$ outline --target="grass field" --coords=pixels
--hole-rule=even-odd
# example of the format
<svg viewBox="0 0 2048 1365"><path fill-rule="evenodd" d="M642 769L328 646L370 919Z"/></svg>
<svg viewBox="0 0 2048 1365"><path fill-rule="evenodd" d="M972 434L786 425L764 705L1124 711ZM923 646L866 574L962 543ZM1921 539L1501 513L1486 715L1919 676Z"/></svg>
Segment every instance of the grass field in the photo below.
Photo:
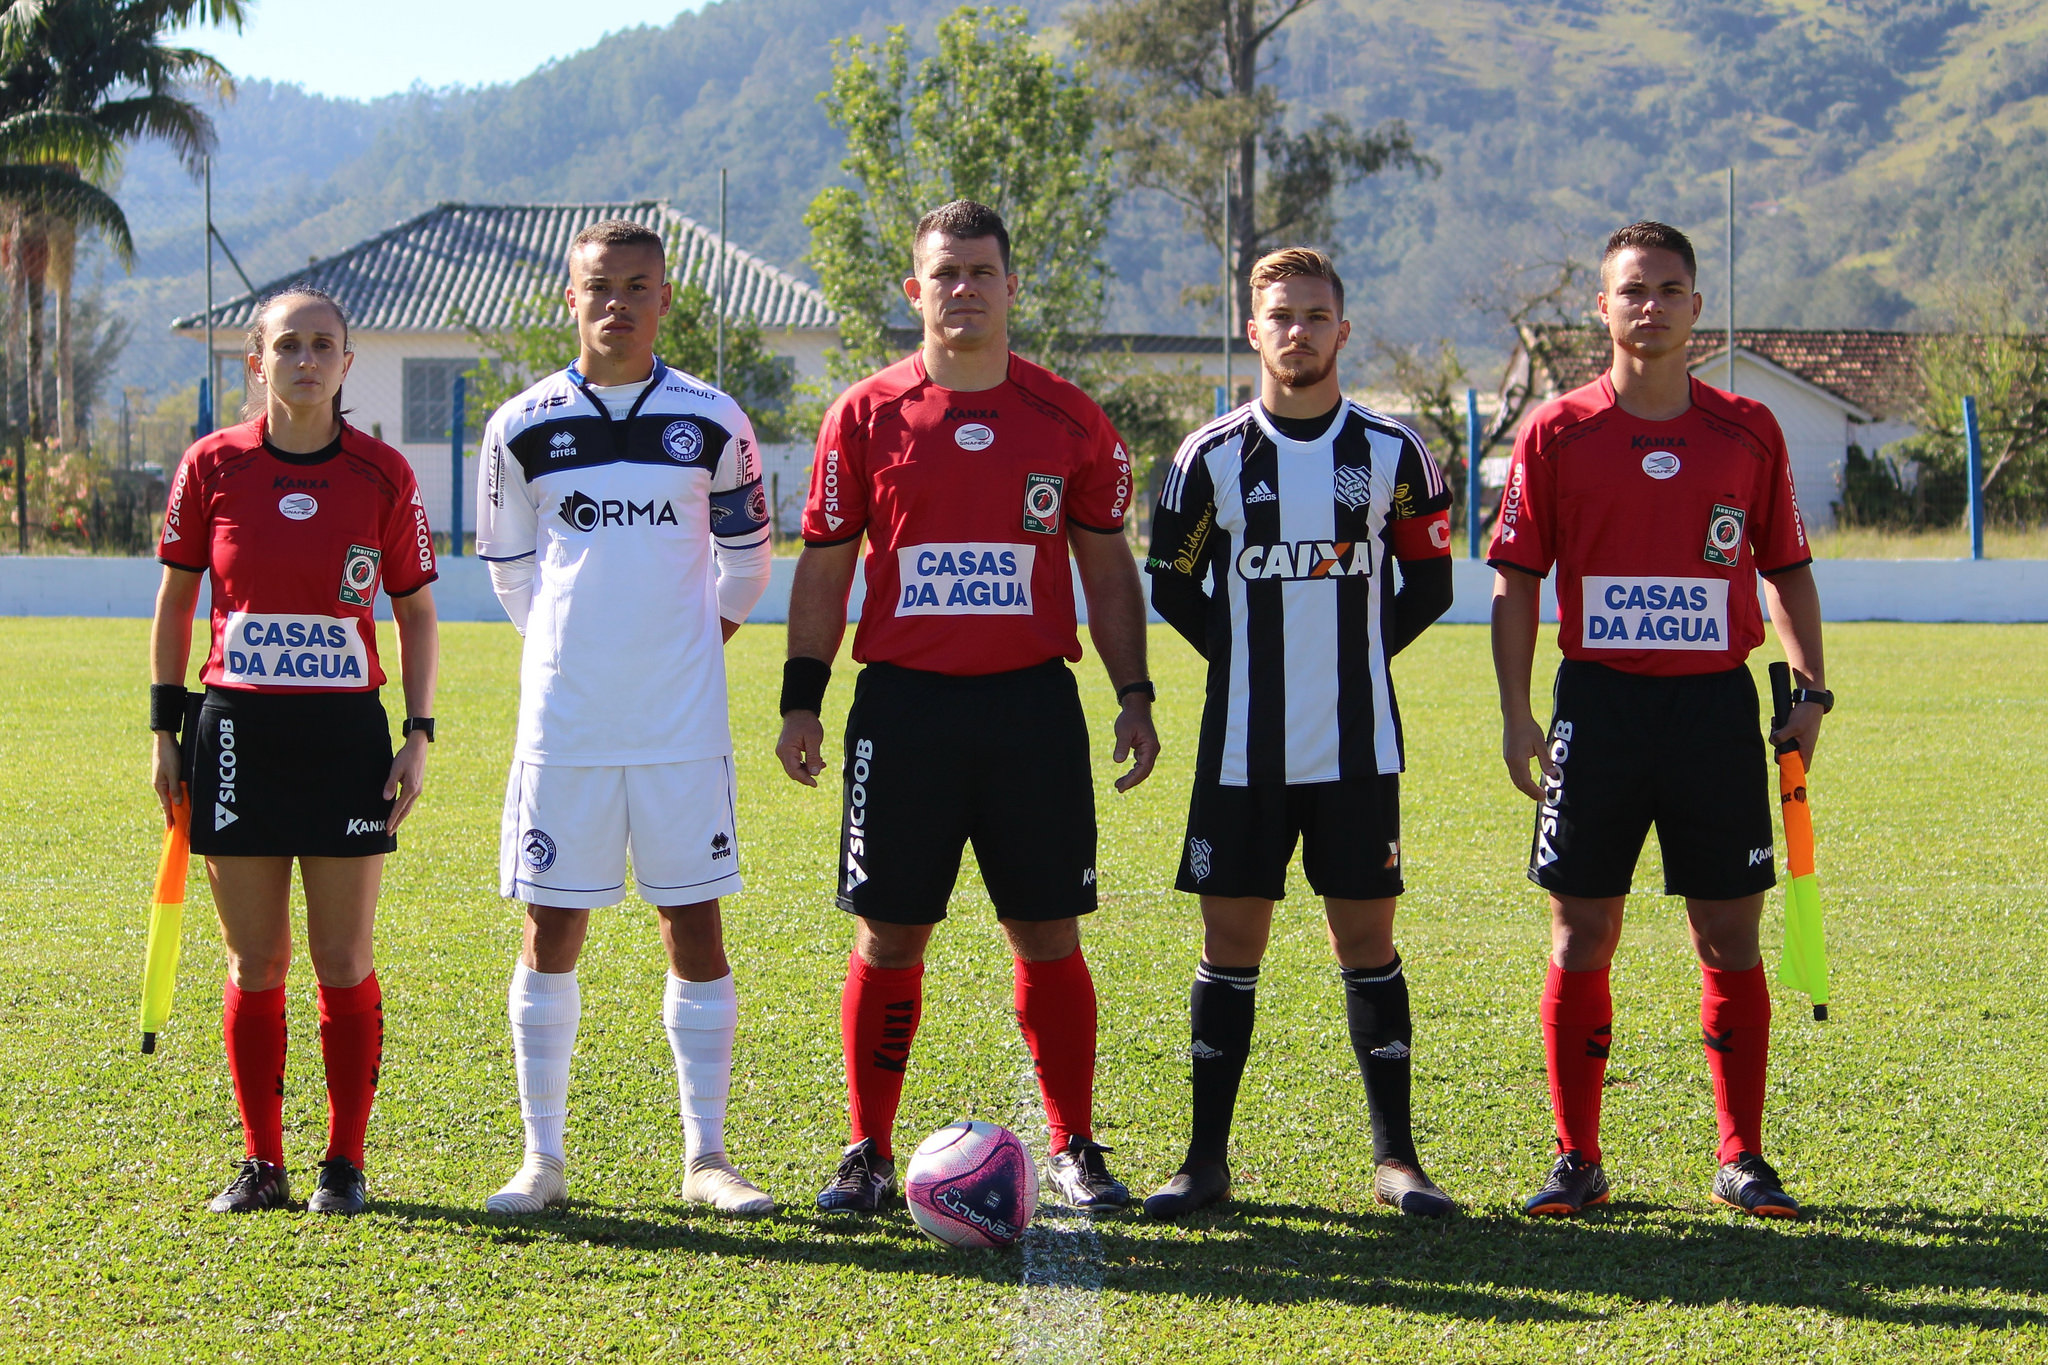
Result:
<svg viewBox="0 0 2048 1365"><path fill-rule="evenodd" d="M1416 996L1418 1136L1431 1171L1469 1210L1447 1225L1417 1225L1371 1205L1362 1097L1342 1027L1341 997L1299 871L1269 957L1234 1149L1237 1201L1183 1226L1109 1217L1020 1253L953 1253L922 1240L903 1214L824 1224L806 1211L843 1138L836 1008L849 922L829 904L838 795L788 785L770 757L781 630L749 627L732 645L746 894L727 903L743 1015L730 1135L736 1156L789 1210L761 1224L732 1224L677 1204L679 1140L651 911L637 904L598 914L582 972L586 1011L571 1095L571 1215L521 1224L484 1217L479 1205L516 1163L520 1139L503 1005L518 918L493 895L497 813L514 699L514 637L505 627L449 626L429 793L390 863L378 939L390 1040L369 1158L374 1214L343 1224L296 1212L227 1220L202 1211L241 1151L217 1030L220 957L200 879L188 904L182 989L157 1056L138 1056L133 1020L156 831L145 779L142 621L0 620L1 919L10 947L0 1004L0 1353L5 1359L1334 1360L2027 1360L2048 1355L2048 1027L2041 1007L2048 937L2048 629L1845 625L1830 629L1830 681L1843 700L1825 734L1813 789L1835 976L1833 1023L1812 1025L1801 998L1780 993L1769 1124L1774 1158L1814 1216L1796 1227L1744 1222L1708 1204L1713 1122L1680 910L1654 894L1638 896L1615 975L1617 1019L1605 1129L1616 1202L1579 1223L1531 1225L1512 1210L1547 1166L1549 1122L1535 1012L1546 941L1541 903L1520 874L1531 812L1501 774L1485 635L1477 628L1434 629L1397 665L1410 741L1402 945ZM1170 891L1200 693L1195 659L1163 630L1153 637L1167 757L1153 782L1122 798L1101 782L1103 910L1086 927L1104 1009L1097 1129L1132 1185L1148 1189L1173 1169L1185 1137L1185 994L1198 943L1193 906ZM1009 1010L1010 973L977 883L965 882L935 949L898 1142L968 1113L1031 1130L1040 1120ZM302 1183L324 1135L309 967L294 973L287 1148ZM1092 659L1082 667L1098 743L1107 733L1107 690ZM1049 1265L1066 1267L1066 1287L1024 1290ZM1636 886L1661 885L1653 849Z"/></svg>

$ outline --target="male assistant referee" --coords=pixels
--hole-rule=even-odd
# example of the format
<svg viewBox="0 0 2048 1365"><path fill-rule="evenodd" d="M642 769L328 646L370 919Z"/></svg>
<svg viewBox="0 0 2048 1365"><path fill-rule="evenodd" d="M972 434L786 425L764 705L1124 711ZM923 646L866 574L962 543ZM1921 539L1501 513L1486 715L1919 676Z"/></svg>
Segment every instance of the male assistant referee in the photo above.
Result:
<svg viewBox="0 0 2048 1365"><path fill-rule="evenodd" d="M1769 409L1691 377L1686 345L1701 308L1693 247L1678 229L1643 221L1613 233L1603 253L1598 309L1612 341L1611 369L1599 379L1538 408L1519 434L1488 561L1497 569L1491 633L1503 716L1503 755L1515 786L1540 803L1527 875L1551 894L1552 948L1541 1013L1559 1156L1545 1185L1524 1203L1529 1215L1568 1215L1609 1198L1598 1128L1613 1013L1607 979L1636 862L1649 826L1657 826L1668 895L1683 896L1703 979L1701 1021L1720 1131L1713 1199L1754 1215L1796 1219L1800 1210L1763 1154L1762 1124L1771 1004L1757 939L1765 891L1774 883L1773 827L1757 693L1745 659L1764 639L1757 576L1800 691L1778 742L1796 742L1808 764L1831 696L1824 688L1820 611L1783 436ZM1562 659L1547 737L1528 704L1542 577L1556 566Z"/></svg>
<svg viewBox="0 0 2048 1365"><path fill-rule="evenodd" d="M524 941L507 998L526 1147L521 1169L486 1204L493 1213L528 1213L566 1205L564 1130L570 1063L582 1010L576 968L593 911L624 899L628 848L637 892L656 907L668 966L662 1016L675 1063L685 1141L683 1198L737 1214L767 1213L774 1205L729 1162L723 1132L738 1008L717 898L740 891L723 646L765 590L771 561L766 508L752 426L733 398L665 365L653 354L658 323L672 301L661 237L639 223L611 219L583 228L569 248L567 300L578 330L579 359L502 406L485 429L477 540L500 601L524 637L517 731L500 836L501 894L527 902Z"/></svg>
<svg viewBox="0 0 2048 1365"><path fill-rule="evenodd" d="M1404 758L1389 661L1452 604L1448 485L1420 439L1407 428L1342 395L1336 364L1349 335L1340 276L1323 253L1294 247L1261 258L1250 277L1254 313L1247 330L1261 363L1259 398L1198 430L1183 443L1159 492L1148 561L1154 606L1209 661L1207 693L1178 889L1199 895L1205 940L1190 999L1193 1131L1182 1168L1143 1205L1148 1217L1174 1218L1218 1201L1228 1192L1227 1135L1253 1032L1255 993L1275 907L1298 838L1311 887L1324 898L1330 940L1342 977L1351 1042L1366 1088L1373 1137L1375 1198L1411 1214L1443 1216L1455 1206L1422 1172L1410 1132L1410 995L1391 930L1402 883L1398 782Z"/></svg>
<svg viewBox="0 0 2048 1365"><path fill-rule="evenodd" d="M847 722L838 905L859 917L840 1007L852 1140L816 1203L822 1211L875 1210L895 1186L891 1130L921 1009L924 949L947 904L969 841L1015 959L1015 1006L1048 1113L1052 1180L1070 1205L1099 1209L1129 1202L1091 1136L1097 1007L1077 920L1096 907L1096 826L1086 727L1069 662L1081 659L1068 558L1070 549L1088 601L1090 633L1120 703L1113 758L1135 757L1118 790L1143 782L1156 760L1141 583L1121 530L1131 491L1130 460L1105 414L1079 389L1009 351L1007 318L1019 286L1002 217L979 203L954 201L919 221L905 293L923 326L920 350L847 389L824 417L792 591L778 756L792 779L813 787L824 765L821 704L845 626L849 590L865 535L866 598L852 653L863 665Z"/></svg>

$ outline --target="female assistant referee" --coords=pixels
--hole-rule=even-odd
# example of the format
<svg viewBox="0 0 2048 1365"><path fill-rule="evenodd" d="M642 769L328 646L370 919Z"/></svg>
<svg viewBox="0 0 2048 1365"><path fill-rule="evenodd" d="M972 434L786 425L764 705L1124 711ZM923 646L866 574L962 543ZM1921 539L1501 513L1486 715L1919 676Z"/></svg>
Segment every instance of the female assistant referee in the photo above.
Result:
<svg viewBox="0 0 2048 1365"><path fill-rule="evenodd" d="M210 1207L217 1212L250 1212L288 1204L281 1115L286 1053L286 977L292 954L290 871L297 858L307 908L306 943L318 981L319 1035L329 1098L329 1136L310 1210L348 1215L365 1209L363 1141L381 1063L384 1016L372 959L373 921L384 859L422 788L438 659L434 553L415 478L403 455L342 421L341 387L352 360L344 310L322 291L294 286L263 301L247 336L245 421L202 438L185 453L172 485L158 553L165 569L152 623L150 725L155 734L154 785L168 821L175 801L191 801L191 849L204 856L228 954L222 1032L246 1140L246 1162ZM381 582L396 619L407 720L395 759L384 710L372 602ZM202 671L203 697L189 698L184 685L201 574L211 577L211 648Z"/></svg>

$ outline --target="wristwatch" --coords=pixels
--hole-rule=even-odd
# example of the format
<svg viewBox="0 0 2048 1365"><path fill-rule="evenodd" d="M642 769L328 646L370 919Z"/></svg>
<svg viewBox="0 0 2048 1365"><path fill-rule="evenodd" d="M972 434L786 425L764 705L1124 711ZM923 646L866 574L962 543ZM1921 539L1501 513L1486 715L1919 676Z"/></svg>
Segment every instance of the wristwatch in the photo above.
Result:
<svg viewBox="0 0 2048 1365"><path fill-rule="evenodd" d="M1126 684L1116 691L1116 700L1120 703L1129 695L1141 695L1149 702L1156 702L1156 691L1152 682L1147 679Z"/></svg>
<svg viewBox="0 0 2048 1365"><path fill-rule="evenodd" d="M1818 688L1794 688L1790 695L1793 706L1805 702L1811 702L1820 706L1824 714L1830 712L1835 702L1834 694L1829 690Z"/></svg>
<svg viewBox="0 0 2048 1365"><path fill-rule="evenodd" d="M421 717L417 718L408 718L403 721L401 728L402 737L408 738L415 732L423 733L431 744L435 739L435 720L431 717Z"/></svg>

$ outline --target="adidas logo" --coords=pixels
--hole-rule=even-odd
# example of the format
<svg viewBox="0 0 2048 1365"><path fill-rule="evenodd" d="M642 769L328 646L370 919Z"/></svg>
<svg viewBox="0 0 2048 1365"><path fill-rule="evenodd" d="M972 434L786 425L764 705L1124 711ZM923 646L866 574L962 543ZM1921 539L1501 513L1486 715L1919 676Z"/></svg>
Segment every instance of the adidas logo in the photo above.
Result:
<svg viewBox="0 0 2048 1365"><path fill-rule="evenodd" d="M1197 1060L1212 1060L1224 1056L1222 1052L1208 1045L1198 1038L1191 1041L1190 1051L1193 1058Z"/></svg>
<svg viewBox="0 0 2048 1365"><path fill-rule="evenodd" d="M1278 497L1262 479L1244 498L1246 504L1260 503L1276 501Z"/></svg>
<svg viewBox="0 0 2048 1365"><path fill-rule="evenodd" d="M1388 1061L1403 1060L1410 1057L1411 1051L1406 1043L1397 1040L1384 1047L1373 1050L1370 1055L1375 1058Z"/></svg>

